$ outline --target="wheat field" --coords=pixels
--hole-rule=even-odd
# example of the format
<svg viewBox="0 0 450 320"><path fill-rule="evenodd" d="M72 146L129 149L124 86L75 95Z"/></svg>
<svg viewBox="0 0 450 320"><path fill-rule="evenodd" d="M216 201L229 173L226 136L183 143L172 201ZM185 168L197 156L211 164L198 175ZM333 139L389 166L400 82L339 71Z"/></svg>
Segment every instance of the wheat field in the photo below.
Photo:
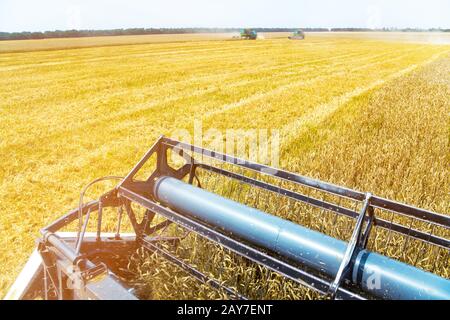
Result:
<svg viewBox="0 0 450 320"><path fill-rule="evenodd" d="M448 164L448 115L450 104L450 46L443 41L430 41L422 34L417 41L401 34L391 35L386 39L380 34L310 34L305 41L290 41L280 34L255 41L231 41L224 36L203 39L176 35L154 38L147 36L77 39L0 42L0 242L0 296L4 295L32 251L39 229L77 205L79 193L83 186L95 178L107 175L125 175L160 134L169 135L181 127L192 132L194 120L202 120L204 128L229 129L273 128L281 131L281 168L444 213L449 213ZM271 298L298 297L274 288L280 284L274 279ZM151 297L170 297L170 285L167 290Z"/></svg>

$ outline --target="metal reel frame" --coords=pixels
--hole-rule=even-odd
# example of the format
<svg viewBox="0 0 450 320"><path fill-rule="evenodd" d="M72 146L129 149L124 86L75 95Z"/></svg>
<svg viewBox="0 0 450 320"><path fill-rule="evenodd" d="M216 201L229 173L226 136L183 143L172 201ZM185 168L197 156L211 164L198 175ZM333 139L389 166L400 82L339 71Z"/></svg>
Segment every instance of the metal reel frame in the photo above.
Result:
<svg viewBox="0 0 450 320"><path fill-rule="evenodd" d="M214 288L224 290L231 299L247 299L241 294L206 275L165 249L162 242L176 246L184 239L185 235L165 237L161 232L174 223L187 232L193 232L228 249L232 252L263 266L319 293L335 299L370 299L346 280L352 269L355 248L366 248L371 232L376 228L417 240L446 252L448 260L450 249L450 217L350 189L298 175L177 141L161 136L123 180L113 189L94 201L84 204L81 210L75 209L41 230L42 237L38 242L38 249L42 262L39 274L12 294L16 298L32 298L38 291L46 299L136 299L132 289L126 287L112 271L111 265L117 257L127 257L139 247L157 253L201 282L207 283ZM349 217L355 221L353 232L339 270L334 279L329 278L234 238L198 221L194 220L160 204L152 197L153 183L159 176L171 176L178 179L185 179L192 184L195 180L201 188L201 182L196 173L199 168L287 198L341 216ZM276 179L323 192L345 199L349 199L362 205L359 212L337 204L319 199L239 173L196 160L195 154L217 161ZM379 217L376 213L382 210L416 221L449 231L443 236L413 228L413 223L406 225ZM102 232L102 211L108 207L117 208L117 232L105 236ZM85 216L82 230L68 238L57 232L81 216ZM146 180L136 180L135 176L156 153L156 168ZM168 160L168 152L175 152L185 159L185 163L177 169L170 166ZM124 211L129 219L134 230L134 235L121 235L121 225ZM95 212L98 216L97 232L91 235L86 232L89 217ZM141 223L132 207L132 202L146 209ZM165 218L162 222L154 223L155 214ZM66 285L75 282L76 286Z"/></svg>

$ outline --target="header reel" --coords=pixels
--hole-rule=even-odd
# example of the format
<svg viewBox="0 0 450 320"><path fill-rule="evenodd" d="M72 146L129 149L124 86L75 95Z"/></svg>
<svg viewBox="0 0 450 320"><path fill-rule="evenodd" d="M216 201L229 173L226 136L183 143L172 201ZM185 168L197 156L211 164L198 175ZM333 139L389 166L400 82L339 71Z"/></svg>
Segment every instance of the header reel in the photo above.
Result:
<svg viewBox="0 0 450 320"><path fill-rule="evenodd" d="M450 299L450 217L343 187L338 186L166 138L162 136L118 185L95 201L84 203L43 229L36 250L8 294L6 299L140 299L139 293L127 279L125 270L130 256L139 248L163 258L193 278L232 299L256 298L243 292L238 276L232 281L222 279L223 272L214 277L207 271L177 254L179 246L189 242L189 236L193 235L222 248L240 262L244 261L276 274L318 297L338 299ZM257 282L269 281L261 273L253 280ZM78 227L72 232L61 232L74 224ZM105 212L112 209L117 211L113 217ZM195 250L195 242L186 247ZM222 269L219 261L216 269Z"/></svg>

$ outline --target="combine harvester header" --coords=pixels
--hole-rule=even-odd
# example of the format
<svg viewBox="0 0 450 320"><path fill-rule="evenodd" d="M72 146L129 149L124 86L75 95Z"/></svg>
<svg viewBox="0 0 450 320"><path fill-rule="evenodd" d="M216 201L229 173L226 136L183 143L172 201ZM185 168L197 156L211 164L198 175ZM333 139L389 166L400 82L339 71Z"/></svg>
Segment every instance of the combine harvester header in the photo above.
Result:
<svg viewBox="0 0 450 320"><path fill-rule="evenodd" d="M294 40L304 40L305 38L305 34L302 30L298 30L294 32L293 32L292 36L289 37L289 39Z"/></svg>
<svg viewBox="0 0 450 320"><path fill-rule="evenodd" d="M80 207L70 212L43 229L37 250L6 298L13 299L29 299L37 297L48 299L137 299L132 290L116 276L117 264L123 261L140 247L158 254L202 282L226 292L230 298L246 299L240 293L203 273L194 266L176 256L164 243L175 247L186 238L182 235L164 235L159 232L171 224L185 232L192 232L229 250L234 253L330 298L339 299L450 299L450 268L449 263L450 241L450 217L357 191L323 182L166 138L161 137L130 172L116 187L95 201L87 203L80 202ZM210 191L204 187L207 183L207 178L222 186L237 184L246 190L262 192L278 197L280 201L288 202L298 209L292 212L293 217L310 211L312 219L332 221L336 227L329 229L300 225ZM102 233L102 218L106 208L117 208L116 231L113 235ZM134 234L121 234L121 226L125 213L133 226ZM97 231L93 234L86 233L89 217L97 216ZM72 234L58 232L71 223L79 221L79 228ZM153 168L145 179L137 179L137 174L153 162ZM175 152L185 163L176 166L169 161ZM146 211L140 222L135 211L135 206L142 206ZM339 222L348 227L348 235L337 228ZM395 258L395 249L400 250L402 262ZM67 285L67 279L73 280L74 286ZM163 218L162 222L155 223L157 217Z"/></svg>
<svg viewBox="0 0 450 320"><path fill-rule="evenodd" d="M256 40L258 36L257 32L255 30L251 29L243 29L240 34L240 38L242 39L251 40Z"/></svg>

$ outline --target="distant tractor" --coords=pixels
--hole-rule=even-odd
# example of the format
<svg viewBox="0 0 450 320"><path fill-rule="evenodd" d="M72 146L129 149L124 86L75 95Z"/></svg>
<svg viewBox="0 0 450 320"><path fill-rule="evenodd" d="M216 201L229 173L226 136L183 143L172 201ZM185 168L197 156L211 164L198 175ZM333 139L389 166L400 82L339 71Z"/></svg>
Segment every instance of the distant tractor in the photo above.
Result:
<svg viewBox="0 0 450 320"><path fill-rule="evenodd" d="M256 40L257 38L257 32L255 30L249 29L243 29L240 35L241 39L252 40Z"/></svg>
<svg viewBox="0 0 450 320"><path fill-rule="evenodd" d="M302 30L298 30L294 32L292 36L289 37L289 39L294 40L303 40L305 39L305 35L303 31Z"/></svg>

